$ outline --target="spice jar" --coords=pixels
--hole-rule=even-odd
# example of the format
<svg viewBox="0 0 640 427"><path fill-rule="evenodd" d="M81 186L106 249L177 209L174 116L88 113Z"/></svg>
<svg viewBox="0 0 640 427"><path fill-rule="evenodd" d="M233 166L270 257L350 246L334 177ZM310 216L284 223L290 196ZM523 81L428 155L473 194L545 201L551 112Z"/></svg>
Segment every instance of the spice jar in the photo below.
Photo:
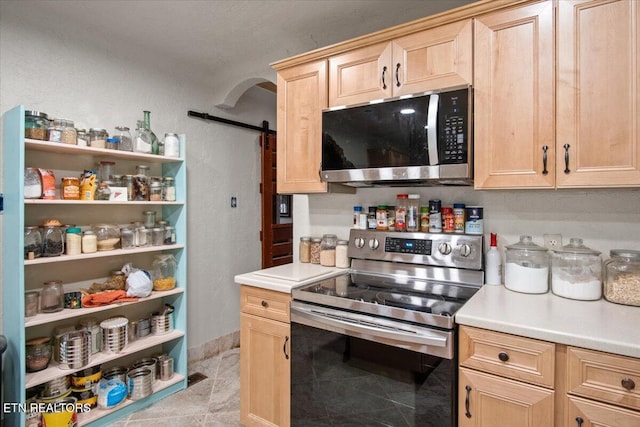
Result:
<svg viewBox="0 0 640 427"><path fill-rule="evenodd" d="M395 231L406 231L406 221L408 194L398 194L397 197L395 212Z"/></svg>
<svg viewBox="0 0 640 427"><path fill-rule="evenodd" d="M37 258L42 256L42 237L40 232L40 228L36 226L28 226L24 228L24 259L32 259Z"/></svg>
<svg viewBox="0 0 640 427"><path fill-rule="evenodd" d="M610 252L610 259L606 261L605 265L604 284L604 296L606 300L615 303L634 306L640 306L640 251L636 250L618 249L612 249Z"/></svg>
<svg viewBox="0 0 640 427"><path fill-rule="evenodd" d="M164 177L163 181L162 200L167 201L176 201L176 194L175 181L173 177Z"/></svg>
<svg viewBox="0 0 640 427"><path fill-rule="evenodd" d="M108 137L106 140L106 149L117 150L119 149L119 139L114 137Z"/></svg>
<svg viewBox="0 0 640 427"><path fill-rule="evenodd" d="M81 229L78 227L74 227L66 229L65 249L67 255L79 255L82 251L82 244Z"/></svg>
<svg viewBox="0 0 640 427"><path fill-rule="evenodd" d="M25 168L24 175L24 192L23 197L26 199L36 199L42 197L42 179L39 170L36 168L27 167L29 168Z"/></svg>
<svg viewBox="0 0 640 427"><path fill-rule="evenodd" d="M80 200L80 182L79 178L75 177L63 177L62 180L62 198L65 200Z"/></svg>
<svg viewBox="0 0 640 427"><path fill-rule="evenodd" d="M338 240L336 245L335 260L335 266L339 268L350 268L350 261L348 255L348 240Z"/></svg>
<svg viewBox="0 0 640 427"><path fill-rule="evenodd" d="M309 237L302 237L300 238L299 249L299 261L303 263L309 263L310 261L310 256L311 238Z"/></svg>
<svg viewBox="0 0 640 427"><path fill-rule="evenodd" d="M123 126L117 126L115 131L114 137L118 139L118 150L123 151L133 151L133 146L132 139L129 127Z"/></svg>
<svg viewBox="0 0 640 427"><path fill-rule="evenodd" d="M428 232L429 230L429 207L427 206L422 206L420 209L420 231L423 232ZM464 229L464 225L463 223L463 227Z"/></svg>
<svg viewBox="0 0 640 427"><path fill-rule="evenodd" d="M86 230L83 234L81 243L82 247L82 253L93 253L97 252L97 237L95 233L91 230Z"/></svg>
<svg viewBox="0 0 640 427"><path fill-rule="evenodd" d="M388 230L387 207L386 205L378 205L377 209L376 210L376 229L379 230Z"/></svg>
<svg viewBox="0 0 640 427"><path fill-rule="evenodd" d="M419 211L420 199L420 194L409 194L408 197L407 207L406 222L406 230L410 232L415 232L419 230L420 226L420 215Z"/></svg>
<svg viewBox="0 0 640 427"><path fill-rule="evenodd" d="M531 236L523 235L518 243L506 246L505 285L506 288L514 291L533 294L548 293L549 258L547 249L536 244L532 240Z"/></svg>
<svg viewBox="0 0 640 427"><path fill-rule="evenodd" d="M151 272L153 283L153 291L162 291L174 289L176 285L176 280L177 262L173 255L169 254L163 254L161 255L156 255L152 264L152 272Z"/></svg>
<svg viewBox="0 0 640 427"><path fill-rule="evenodd" d="M387 206L387 226L389 231L395 231L395 206L391 205L393 206Z"/></svg>
<svg viewBox="0 0 640 427"><path fill-rule="evenodd" d="M44 282L42 291L41 292L41 312L46 313L50 313L63 310L64 306L64 292L62 282L58 280Z"/></svg>
<svg viewBox="0 0 640 427"><path fill-rule="evenodd" d="M320 264L324 266L328 266L333 267L336 263L336 254L337 236L333 234L324 234L321 240L320 255Z"/></svg>
<svg viewBox="0 0 640 427"><path fill-rule="evenodd" d="M600 253L583 245L582 239L572 237L569 244L557 249L553 250L551 258L551 287L554 294L562 297L579 300L599 300L602 295L602 264Z"/></svg>
<svg viewBox="0 0 640 427"><path fill-rule="evenodd" d="M442 207L442 219L443 223L442 227L442 231L446 233L453 233L455 230L455 219L454 215L453 208L449 207Z"/></svg>
<svg viewBox="0 0 640 427"><path fill-rule="evenodd" d="M108 201L110 198L111 192L110 185L111 181L103 181L98 184L95 195L95 200L100 201Z"/></svg>
<svg viewBox="0 0 640 427"><path fill-rule="evenodd" d="M90 146L96 148L102 148L102 149L106 148L106 140L108 135L105 129L99 128L90 128Z"/></svg>
<svg viewBox="0 0 640 427"><path fill-rule="evenodd" d="M51 337L39 337L26 341L26 372L37 372L48 368L52 355Z"/></svg>
<svg viewBox="0 0 640 427"><path fill-rule="evenodd" d="M315 237L311 239L310 250L310 262L313 264L320 264L320 255L321 243L322 239L320 238Z"/></svg>
<svg viewBox="0 0 640 427"><path fill-rule="evenodd" d="M48 257L59 256L63 254L64 248L63 232L60 226L45 226L43 230L43 256Z"/></svg>
<svg viewBox="0 0 640 427"><path fill-rule="evenodd" d="M48 140L48 134L49 120L47 114L42 112L31 110L25 110L25 138L35 139L40 140Z"/></svg>

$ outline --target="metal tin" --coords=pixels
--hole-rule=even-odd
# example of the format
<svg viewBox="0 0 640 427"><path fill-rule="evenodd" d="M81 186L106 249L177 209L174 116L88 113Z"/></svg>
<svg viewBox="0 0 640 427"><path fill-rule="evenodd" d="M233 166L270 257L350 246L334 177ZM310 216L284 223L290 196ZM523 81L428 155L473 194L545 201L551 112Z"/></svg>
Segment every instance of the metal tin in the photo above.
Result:
<svg viewBox="0 0 640 427"><path fill-rule="evenodd" d="M138 338L146 336L150 334L151 332L151 322L149 318L143 318L138 321L139 325L138 330Z"/></svg>
<svg viewBox="0 0 640 427"><path fill-rule="evenodd" d="M127 387L128 397L132 400L138 400L149 396L152 392L152 386L154 375L153 370L145 367L141 367L130 370L127 374Z"/></svg>
<svg viewBox="0 0 640 427"><path fill-rule="evenodd" d="M127 380L126 375L128 371L127 367L119 366L118 367L114 367L108 370L103 372L103 378L107 380L114 378L120 380L123 384L127 384L126 378Z"/></svg>
<svg viewBox="0 0 640 427"><path fill-rule="evenodd" d="M174 374L174 361L173 357L166 355L161 355L157 357L159 368L159 379L162 381L166 381L172 378Z"/></svg>
<svg viewBox="0 0 640 427"><path fill-rule="evenodd" d="M138 359L132 365L134 369L139 368L145 368L151 370L151 383L155 383L157 375L156 369L157 371L157 358L148 357L146 358Z"/></svg>

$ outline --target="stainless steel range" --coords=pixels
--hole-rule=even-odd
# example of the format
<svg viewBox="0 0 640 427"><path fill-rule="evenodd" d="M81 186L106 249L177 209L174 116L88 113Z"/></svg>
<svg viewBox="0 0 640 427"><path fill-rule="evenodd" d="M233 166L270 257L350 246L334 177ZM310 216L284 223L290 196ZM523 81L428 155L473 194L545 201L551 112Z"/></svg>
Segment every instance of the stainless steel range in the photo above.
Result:
<svg viewBox="0 0 640 427"><path fill-rule="evenodd" d="M453 315L483 284L483 237L472 235L386 232L351 229L348 253L352 259L350 271L344 275L315 283L293 290L291 307L292 337L292 425L303 425L313 422L334 424L370 418L377 419L383 415L393 418L385 421L386 425L413 425L454 426L456 418L456 330ZM362 393L349 393L336 400L335 389L327 394L322 381L345 381L349 383L357 385L358 379L369 388L367 399L361 399ZM411 388L396 376L389 378L389 372L409 374ZM314 396L313 403L295 404L294 400L309 393ZM312 373L312 381L302 379L303 372ZM327 372L339 372L339 376L326 378ZM405 389L401 399L396 389ZM339 390L350 390L348 383ZM384 384L377 388L371 384Z"/></svg>

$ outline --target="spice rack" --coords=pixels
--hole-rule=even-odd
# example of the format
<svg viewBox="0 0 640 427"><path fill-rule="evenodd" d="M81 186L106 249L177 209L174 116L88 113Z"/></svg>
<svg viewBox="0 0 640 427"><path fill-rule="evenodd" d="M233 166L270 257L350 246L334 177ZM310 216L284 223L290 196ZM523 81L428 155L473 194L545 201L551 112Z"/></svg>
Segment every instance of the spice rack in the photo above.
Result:
<svg viewBox="0 0 640 427"><path fill-rule="evenodd" d="M174 306L174 330L164 335L151 335L132 342L122 352L114 354L94 353L88 367L106 363L125 363L133 357L145 356L158 351L166 352L174 358L174 377L168 381L159 381L154 385L152 394L144 399L133 401L129 400L109 410L96 408L78 416L80 426L106 425L187 387L186 301L187 297L186 163L184 159L184 146L180 147L182 158L177 158L72 145L24 138L25 106L18 106L3 114L3 150L4 213L2 234L3 252L3 329L8 341L3 377L5 402L25 403L26 389L75 372L58 368L53 360L45 370L26 374L25 343L28 338L41 333L45 334L61 322L77 322L86 317L106 317L116 313L139 312L158 304L169 303ZM24 199L24 172L26 167L40 167L56 170L56 181L61 180L58 171L75 174L83 167L104 160L113 160L129 170L137 164L148 164L157 175L174 176L178 201L172 202L43 200L39 199ZM92 308L68 309L55 313L41 313L25 319L24 292L39 288L46 277L59 279L68 284L93 280L128 262L143 268L150 266L153 255L171 252L177 259L177 287L171 291L156 292L137 301ZM101 222L125 223L132 220L131 216L148 209L156 210L164 220L175 226L177 241L174 245L153 246L28 260L23 259L24 225L40 225L45 218L58 217L65 223L87 224ZM25 425L25 413L4 414L7 425Z"/></svg>

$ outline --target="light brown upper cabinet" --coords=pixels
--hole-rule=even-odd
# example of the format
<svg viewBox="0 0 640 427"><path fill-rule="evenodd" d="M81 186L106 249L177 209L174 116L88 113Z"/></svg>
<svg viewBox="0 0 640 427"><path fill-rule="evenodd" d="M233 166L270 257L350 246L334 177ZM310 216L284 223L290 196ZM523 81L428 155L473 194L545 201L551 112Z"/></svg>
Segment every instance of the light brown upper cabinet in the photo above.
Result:
<svg viewBox="0 0 640 427"><path fill-rule="evenodd" d="M322 138L321 117L322 109L327 108L327 63L324 59L279 70L277 74L277 119L278 141L277 164L277 193L314 193L327 191L327 184L320 181L321 145Z"/></svg>
<svg viewBox="0 0 640 427"><path fill-rule="evenodd" d="M329 58L329 107L363 103L373 100L468 84L472 82L472 20L467 19L418 32L356 49Z"/></svg>
<svg viewBox="0 0 640 427"><path fill-rule="evenodd" d="M565 0L556 3L549 1L483 15L475 20L474 75L474 105L475 189L497 188L613 187L640 186L640 18L640 2L624 0ZM553 21L554 7L557 3L557 22Z"/></svg>
<svg viewBox="0 0 640 427"><path fill-rule="evenodd" d="M558 1L557 106L556 183L558 187L613 186L640 186L640 2L627 0L609 1L599 0L579 1Z"/></svg>

